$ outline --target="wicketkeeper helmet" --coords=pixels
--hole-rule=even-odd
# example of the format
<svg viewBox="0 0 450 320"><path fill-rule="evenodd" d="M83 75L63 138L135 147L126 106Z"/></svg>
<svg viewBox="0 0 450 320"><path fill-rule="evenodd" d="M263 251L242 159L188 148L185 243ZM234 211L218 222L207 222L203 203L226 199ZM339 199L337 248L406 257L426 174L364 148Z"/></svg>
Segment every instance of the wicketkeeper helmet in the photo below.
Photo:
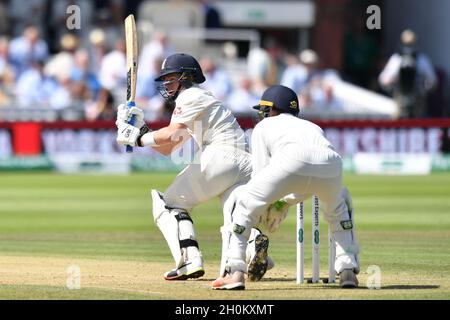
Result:
<svg viewBox="0 0 450 320"><path fill-rule="evenodd" d="M253 108L257 110L265 117L268 117L270 110L274 108L281 113L288 113L293 115L298 116L299 110L299 103L297 95L293 90L287 87L279 85L275 85L268 88L264 93L258 105Z"/></svg>

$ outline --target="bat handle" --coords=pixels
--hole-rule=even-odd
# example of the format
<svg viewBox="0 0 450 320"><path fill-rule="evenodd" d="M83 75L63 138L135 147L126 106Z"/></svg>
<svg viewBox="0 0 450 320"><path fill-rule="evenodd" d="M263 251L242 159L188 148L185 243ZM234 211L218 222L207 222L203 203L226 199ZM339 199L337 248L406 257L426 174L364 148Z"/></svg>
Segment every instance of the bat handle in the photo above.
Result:
<svg viewBox="0 0 450 320"><path fill-rule="evenodd" d="M127 107L130 108L135 107L136 105L134 101L132 102L127 102ZM129 153L133 153L133 147L131 146L126 146L126 152ZM128 124L133 125L134 127L135 123L135 116L132 116L132 117Z"/></svg>

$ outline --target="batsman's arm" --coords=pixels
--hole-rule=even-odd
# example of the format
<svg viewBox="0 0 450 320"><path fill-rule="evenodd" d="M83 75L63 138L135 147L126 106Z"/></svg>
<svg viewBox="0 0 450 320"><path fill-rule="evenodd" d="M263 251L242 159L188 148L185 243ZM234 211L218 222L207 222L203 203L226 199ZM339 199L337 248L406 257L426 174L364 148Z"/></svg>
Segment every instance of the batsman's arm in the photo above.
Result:
<svg viewBox="0 0 450 320"><path fill-rule="evenodd" d="M168 155L172 154L173 147L170 145L166 145L164 146L157 146L153 147L154 150L161 154L165 156L170 156Z"/></svg>
<svg viewBox="0 0 450 320"><path fill-rule="evenodd" d="M162 154L167 156L171 154L179 145L183 144L188 141L191 137L187 131L187 127L183 124L175 123L171 123L170 125L161 129L157 131L146 134L140 138L140 144L143 146L147 146L151 147L158 152Z"/></svg>

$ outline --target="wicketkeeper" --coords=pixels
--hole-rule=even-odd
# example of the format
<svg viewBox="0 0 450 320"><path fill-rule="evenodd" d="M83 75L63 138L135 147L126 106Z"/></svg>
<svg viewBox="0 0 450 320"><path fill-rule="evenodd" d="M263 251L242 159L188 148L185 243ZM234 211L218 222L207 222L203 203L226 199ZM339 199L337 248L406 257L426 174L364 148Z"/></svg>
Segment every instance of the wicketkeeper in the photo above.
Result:
<svg viewBox="0 0 450 320"><path fill-rule="evenodd" d="M191 214L194 207L215 197L220 197L223 207L224 225L230 225L234 201L230 201L230 195L234 189L250 180L252 167L243 131L230 111L208 91L201 89L198 85L206 81L198 61L190 55L177 53L168 57L163 63L161 73L155 81L160 82L159 91L166 100L174 105L174 112L169 126L153 132L145 125L143 111L136 107L129 109L123 105L119 107L117 121L118 133L117 140L119 144L126 146L151 147L162 154L169 155L179 146L193 138L199 149L193 160L175 179L165 193L152 190L154 220L160 229L166 240L175 261L175 268L163 274L166 280L184 280L201 277L205 274L202 256L197 239ZM254 229L248 260L250 267L248 271L251 280L258 280L262 277L259 265L254 261L259 249L254 243L262 243L267 246L268 238ZM227 244L228 231L222 233L223 245ZM127 124L133 115L137 118L135 126ZM225 268L223 256L221 270ZM264 261L263 269L267 267L267 261Z"/></svg>
<svg viewBox="0 0 450 320"><path fill-rule="evenodd" d="M336 243L335 271L340 275L340 286L346 288L358 287L357 275L360 269L358 259L359 247L355 238L354 213L350 192L342 186L342 159L325 137L322 129L311 122L298 118L299 108L298 98L294 91L284 86L272 86L264 93L259 104L256 108L264 119L254 129L252 137L252 156L253 172L252 177L246 186L242 187L232 196L236 201L232 215L232 222L227 228L230 234L225 272L216 280L212 284L213 289L244 289L246 266L245 262L247 243L252 227L267 219L268 208L274 203L291 206L317 195L321 202L321 207L327 221L331 225L332 237ZM285 215L284 213L278 220L272 217L272 221L281 222ZM265 260L264 251L258 258Z"/></svg>

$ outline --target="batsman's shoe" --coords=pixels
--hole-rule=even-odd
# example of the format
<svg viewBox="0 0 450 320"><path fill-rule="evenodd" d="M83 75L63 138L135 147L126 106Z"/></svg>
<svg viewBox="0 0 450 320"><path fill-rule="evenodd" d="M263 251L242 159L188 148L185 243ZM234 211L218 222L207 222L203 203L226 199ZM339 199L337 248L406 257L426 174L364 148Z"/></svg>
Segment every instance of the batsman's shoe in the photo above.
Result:
<svg viewBox="0 0 450 320"><path fill-rule="evenodd" d="M355 273L352 269L344 269L340 274L340 287L343 288L357 288L359 283Z"/></svg>
<svg viewBox="0 0 450 320"><path fill-rule="evenodd" d="M253 254L250 258L248 265L248 280L252 282L256 282L260 280L264 275L269 268L269 259L271 262L271 268L274 265L272 260L268 257L267 253L269 245L269 240L267 236L263 234L260 234L255 237L255 240L248 245L254 246L254 250L252 250Z"/></svg>
<svg viewBox="0 0 450 320"><path fill-rule="evenodd" d="M215 290L244 290L245 288L245 277L243 272L239 271L235 271L232 275L228 274L217 279L212 283L212 289Z"/></svg>
<svg viewBox="0 0 450 320"><path fill-rule="evenodd" d="M190 261L188 261L182 266L165 273L164 276L165 280L172 281L182 281L190 279L196 279L201 277L206 273L203 266L203 262L201 258L197 258Z"/></svg>

